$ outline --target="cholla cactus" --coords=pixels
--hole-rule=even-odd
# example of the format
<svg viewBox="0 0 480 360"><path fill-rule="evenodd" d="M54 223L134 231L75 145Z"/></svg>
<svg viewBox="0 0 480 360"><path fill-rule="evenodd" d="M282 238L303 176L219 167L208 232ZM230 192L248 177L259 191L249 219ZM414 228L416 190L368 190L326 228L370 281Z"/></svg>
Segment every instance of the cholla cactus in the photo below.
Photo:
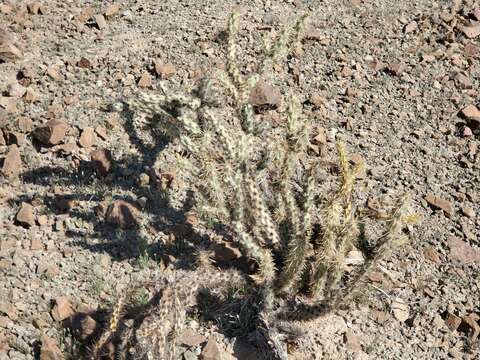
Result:
<svg viewBox="0 0 480 360"><path fill-rule="evenodd" d="M277 62L300 41L307 22L307 16L300 17L294 26L283 31L274 44L267 46L266 53L257 73L244 75L238 62L239 13L235 13L230 17L226 73L217 74L213 79L204 81L198 91L184 95L164 91L165 95L142 95L127 101L131 109L151 115L161 114L184 150L178 154L178 163L196 189L196 212L204 218L212 219L229 227L244 253L258 263L258 274L253 277L262 294L264 314L269 314L275 301L297 295L300 289L308 289L314 300L310 310L319 316L322 312L314 309L332 309L346 301L354 288L397 243L404 225L411 221L406 200L402 198L383 219L386 224L385 232L376 244L372 254L347 282L344 275L347 254L357 246L359 220L363 221L362 214L354 204L354 181L364 165L360 163L351 169L343 144L337 146L340 166L339 187L326 205L322 206L316 177L300 161L306 156L311 130L311 122L301 117L300 104L294 96L290 96L286 125L272 129L259 122L249 101L250 93L260 79L269 75L272 63ZM234 108L228 113L212 105L211 95L220 90L233 100ZM314 225L321 228L321 232L312 232Z"/></svg>

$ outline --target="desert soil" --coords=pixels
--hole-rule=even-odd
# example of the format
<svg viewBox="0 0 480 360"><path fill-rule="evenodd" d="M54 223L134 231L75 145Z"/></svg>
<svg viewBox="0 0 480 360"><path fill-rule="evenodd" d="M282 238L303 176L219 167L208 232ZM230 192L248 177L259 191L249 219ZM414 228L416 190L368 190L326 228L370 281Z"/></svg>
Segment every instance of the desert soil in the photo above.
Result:
<svg viewBox="0 0 480 360"><path fill-rule="evenodd" d="M131 279L169 271L195 277L195 258L206 239L195 235L195 222L188 217L189 204L165 194L176 176L164 170L162 153L167 145L137 116L122 118L110 105L139 91L158 92L161 79L170 88L188 88L199 78L224 65L226 19L234 8L242 9L242 62L246 70L253 67L260 47L260 35L276 36L283 23L308 10L312 19L301 47L276 68L272 82L286 98L294 93L302 100L304 116L311 118L325 133L324 147L332 150L340 138L357 160L363 158L369 166L361 183L366 202L375 207L376 196L409 192L422 221L409 229L410 244L379 267L351 307L320 319L298 324L306 333L289 347L291 359L480 359L480 149L480 3L473 1L395 0L250 0L246 1L202 0L48 1L0 0L0 248L0 359L34 359L42 352L45 359L56 359L57 346L68 358L73 339L62 323L76 312L108 307ZM256 350L247 340L225 332L215 322L201 323L191 320L190 330L200 343L181 345L182 358L256 359ZM213 251L212 263L237 259L238 251ZM285 105L260 116L276 120L284 115ZM122 213L122 202L131 212Z"/></svg>

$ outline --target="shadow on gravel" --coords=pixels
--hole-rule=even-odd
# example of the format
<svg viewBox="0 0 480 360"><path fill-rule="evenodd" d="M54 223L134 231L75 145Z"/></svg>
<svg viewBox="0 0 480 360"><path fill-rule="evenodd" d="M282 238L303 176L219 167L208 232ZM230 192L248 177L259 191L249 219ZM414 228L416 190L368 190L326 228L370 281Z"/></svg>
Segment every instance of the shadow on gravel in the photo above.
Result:
<svg viewBox="0 0 480 360"><path fill-rule="evenodd" d="M188 193L182 207L173 208L166 190L162 189L154 180L147 186L139 186L137 174L153 172L155 161L168 144L168 140L152 131L153 145L144 142L134 126L132 113L128 110L121 113L123 130L128 134L130 142L136 149L139 155L115 159L114 167L107 177L98 174L91 162L81 161L76 168L43 167L22 174L23 183L50 187L50 193L42 198L34 198L45 206L49 215L75 223L79 222L80 226L65 226L65 234L70 239L69 246L78 246L95 253L108 253L114 261L132 260L141 268L143 262L152 260L177 269L198 270L198 250L207 249L213 244L209 236L200 234L194 230L188 215L194 204L193 193ZM201 322L214 324L226 337L249 339L237 344L236 354L242 357L249 345L254 353L262 352L262 359L276 358L268 353L268 345L253 347L247 343L259 343L250 337L255 334L259 308L252 293L238 289L222 299L207 289L197 294L198 305L190 316L197 317ZM129 355L127 350L137 346L136 332L148 317L154 315L164 295L160 289L151 298L129 305L123 309L115 329L102 346L99 359L137 359L138 355ZM92 347L107 333L110 326L112 309L101 308L91 312L79 312L65 322L64 326L71 334L72 342L69 350L74 359L91 358ZM147 205L140 210L149 221L140 226L137 221L130 227L124 229L105 220L105 209L101 207L104 200L122 201L136 205L136 199L147 197ZM253 267L242 258L234 261L217 262L220 268L238 268L243 273L250 273ZM232 236L220 224L215 231L228 241ZM153 242L145 239L144 230L151 234L163 234L161 239L155 238ZM135 218L127 206L120 209L125 218ZM79 202L95 202L98 206L86 208L79 206ZM32 197L20 197L16 201L32 201ZM126 196L119 195L127 191L131 194Z"/></svg>
<svg viewBox="0 0 480 360"><path fill-rule="evenodd" d="M170 142L151 129L152 144L144 142L133 122L133 113L127 109L121 113L123 130L127 133L131 144L137 150L139 155L117 159L111 172L106 178L97 173L92 163L83 161L74 169L59 167L43 167L21 174L24 183L50 187L52 193L38 200L46 206L48 212L61 217L62 215L74 222L79 220L90 225L88 231L81 228L67 228L66 235L72 240L70 244L84 247L93 252L107 252L113 260L120 261L138 258L142 256L157 260L163 259L171 263L176 267L186 269L194 267L195 244L209 243L208 238L197 234L187 220L187 215L193 204L193 194L189 194L182 208L176 210L171 206L167 191L158 189L158 183L151 182L150 186L140 186L136 175L146 172L154 172L154 164L159 155ZM94 210L76 206L80 201L96 202L99 206L107 197L114 201L122 200L137 206L136 200L143 197L148 198L148 204L141 210L150 220L147 225L149 232L166 234L168 241L157 241L148 245L138 225L122 229L107 222L98 207ZM126 191L134 194L130 196L121 196ZM29 201L26 197L15 199L18 201ZM154 119L155 122L162 119Z"/></svg>

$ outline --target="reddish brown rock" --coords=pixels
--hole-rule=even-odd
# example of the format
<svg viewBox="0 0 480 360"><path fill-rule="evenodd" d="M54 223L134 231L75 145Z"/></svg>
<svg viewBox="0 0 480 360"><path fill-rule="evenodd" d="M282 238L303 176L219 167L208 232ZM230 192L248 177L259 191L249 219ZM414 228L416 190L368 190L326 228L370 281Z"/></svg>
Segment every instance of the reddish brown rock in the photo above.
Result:
<svg viewBox="0 0 480 360"><path fill-rule="evenodd" d="M90 127L86 127L82 132L79 141L80 146L84 148L89 148L96 144L96 137L94 129Z"/></svg>
<svg viewBox="0 0 480 360"><path fill-rule="evenodd" d="M0 301L0 313L2 313L8 316L8 318L9 318L14 321L18 319L17 309L10 303Z"/></svg>
<svg viewBox="0 0 480 360"><path fill-rule="evenodd" d="M138 86L142 88L147 88L152 86L152 80L150 75L148 72L144 72L138 82Z"/></svg>
<svg viewBox="0 0 480 360"><path fill-rule="evenodd" d="M242 255L241 251L237 248L234 247L228 243L224 242L222 243L214 243L210 246L210 250L213 251L215 260L222 262L229 262L240 258Z"/></svg>
<svg viewBox="0 0 480 360"><path fill-rule="evenodd" d="M394 62L389 65L388 70L390 73L396 76L398 76L402 74L405 70L405 65L400 62Z"/></svg>
<svg viewBox="0 0 480 360"><path fill-rule="evenodd" d="M63 141L69 129L68 124L61 120L49 120L45 125L40 127L35 130L34 135L37 140L46 145L57 145Z"/></svg>
<svg viewBox="0 0 480 360"><path fill-rule="evenodd" d="M458 331L464 332L468 337L471 342L476 341L480 334L480 325L479 321L480 317L478 315L474 314L470 314L462 317L460 327L459 325Z"/></svg>
<svg viewBox="0 0 480 360"><path fill-rule="evenodd" d="M406 34L411 33L417 30L418 30L418 25L416 21L413 21L406 25L404 30Z"/></svg>
<svg viewBox="0 0 480 360"><path fill-rule="evenodd" d="M107 23L103 15L99 14L98 14L94 16L95 20L96 23L99 29L102 30L106 28L107 27Z"/></svg>
<svg viewBox="0 0 480 360"><path fill-rule="evenodd" d="M280 91L276 88L270 85L263 81L259 81L255 87L252 91L250 98L250 103L255 106L269 106L278 107L280 104L282 99Z"/></svg>
<svg viewBox="0 0 480 360"><path fill-rule="evenodd" d="M468 106L461 110L460 115L464 118L468 120L472 121L478 124L480 124L480 110L474 105L468 105Z"/></svg>
<svg viewBox="0 0 480 360"><path fill-rule="evenodd" d="M29 87L26 90L25 96L23 98L25 101L30 102L36 102L39 100L39 96L35 90Z"/></svg>
<svg viewBox="0 0 480 360"><path fill-rule="evenodd" d="M469 78L463 74L459 73L455 76L455 82L458 87L462 89L468 89L472 88L472 84Z"/></svg>
<svg viewBox="0 0 480 360"><path fill-rule="evenodd" d="M96 134L102 139L105 140L107 140L108 136L107 131L105 127L98 125L95 129Z"/></svg>
<svg viewBox="0 0 480 360"><path fill-rule="evenodd" d="M446 326L452 331L456 331L462 321L461 318L451 313L448 313L446 317L445 322Z"/></svg>
<svg viewBox="0 0 480 360"><path fill-rule="evenodd" d="M43 242L39 239L32 239L31 241L30 250L34 251L43 250L44 248Z"/></svg>
<svg viewBox="0 0 480 360"><path fill-rule="evenodd" d="M91 152L91 160L92 164L99 174L106 176L110 171L113 165L113 158L110 151L107 149L99 149Z"/></svg>
<svg viewBox="0 0 480 360"><path fill-rule="evenodd" d="M16 107L18 99L13 97L10 97L0 96L0 107L2 107L4 108L6 113L11 114L16 114L18 111L17 107Z"/></svg>
<svg viewBox="0 0 480 360"><path fill-rule="evenodd" d="M203 343L207 340L203 335L199 334L193 330L189 328L182 332L178 339L179 343L180 343L189 347L195 347Z"/></svg>
<svg viewBox="0 0 480 360"><path fill-rule="evenodd" d="M29 117L25 116L20 116L17 121L17 126L20 131L27 132L31 132L33 129L33 122Z"/></svg>
<svg viewBox="0 0 480 360"><path fill-rule="evenodd" d="M92 67L91 61L84 57L83 57L77 62L77 66L81 68L88 69Z"/></svg>
<svg viewBox="0 0 480 360"><path fill-rule="evenodd" d="M154 64L155 66L155 71L160 78L162 79L166 79L170 78L175 74L176 70L174 65L170 63L164 63L164 62L160 60L156 60Z"/></svg>
<svg viewBox="0 0 480 360"><path fill-rule="evenodd" d="M34 209L32 205L24 202L22 202L19 210L16 216L16 219L18 223L24 226L29 227L35 225L35 220Z"/></svg>
<svg viewBox="0 0 480 360"><path fill-rule="evenodd" d="M76 336L82 340L86 340L96 332L97 328L98 324L97 324L96 320L87 314L83 313L76 313L72 321L72 329Z"/></svg>
<svg viewBox="0 0 480 360"><path fill-rule="evenodd" d="M6 177L15 176L19 174L22 170L22 162L18 146L14 144L14 145L9 146L9 149L4 159L2 167L2 172Z"/></svg>
<svg viewBox="0 0 480 360"><path fill-rule="evenodd" d="M8 88L8 95L11 97L15 97L19 98L25 95L26 91L26 88L17 82L13 82L15 83L10 84Z"/></svg>
<svg viewBox="0 0 480 360"><path fill-rule="evenodd" d="M211 336L210 336L206 345L203 349L201 353L201 359L204 360L222 360L222 351L221 351L219 346L215 339Z"/></svg>
<svg viewBox="0 0 480 360"><path fill-rule="evenodd" d="M423 253L424 253L425 258L433 262L438 264L441 263L441 259L438 253L435 249L434 247L429 247L425 248Z"/></svg>
<svg viewBox="0 0 480 360"><path fill-rule="evenodd" d="M63 360L64 358L61 351L58 346L57 342L53 339L45 335L41 337L40 360Z"/></svg>
<svg viewBox="0 0 480 360"><path fill-rule="evenodd" d="M37 1L32 2L27 4L27 8L30 14L36 15L41 14L45 14L45 12L43 8L41 3Z"/></svg>
<svg viewBox="0 0 480 360"><path fill-rule="evenodd" d="M106 9L104 13L105 17L109 18L115 16L120 10L120 6L116 3L112 3L114 4L109 5Z"/></svg>
<svg viewBox="0 0 480 360"><path fill-rule="evenodd" d="M480 249L470 245L464 241L457 238L451 235L447 240L448 245L450 249L449 259L455 262L462 264L480 264Z"/></svg>
<svg viewBox="0 0 480 360"><path fill-rule="evenodd" d="M23 58L23 54L21 50L16 46L15 41L13 36L4 29L0 29L0 61L9 62L14 62Z"/></svg>
<svg viewBox="0 0 480 360"><path fill-rule="evenodd" d="M58 81L62 81L63 80L63 76L61 75L56 67L52 66L51 66L47 68L46 73L54 80Z"/></svg>
<svg viewBox="0 0 480 360"><path fill-rule="evenodd" d="M361 344L358 338L352 331L349 330L345 332L344 337L344 341L346 345L347 350L354 352L358 352L362 351L362 349Z"/></svg>
<svg viewBox="0 0 480 360"><path fill-rule="evenodd" d="M65 296L63 296L55 299L53 308L52 309L51 314L55 321L62 321L70 317L74 314L74 310L73 309L69 298Z"/></svg>
<svg viewBox="0 0 480 360"><path fill-rule="evenodd" d="M477 56L480 52L480 48L473 44L469 42L470 43L465 44L464 51L465 55L469 57L473 57Z"/></svg>
<svg viewBox="0 0 480 360"><path fill-rule="evenodd" d="M469 26L464 26L460 27L460 29L464 34L466 37L470 39L478 37L480 34L480 24L477 23L477 24Z"/></svg>
<svg viewBox="0 0 480 360"><path fill-rule="evenodd" d="M433 194L428 194L425 198L428 204L437 209L443 210L446 215L450 217L453 215L454 211L452 204L448 201L437 196Z"/></svg>
<svg viewBox="0 0 480 360"><path fill-rule="evenodd" d="M313 93L310 97L309 101L317 108L321 108L325 106L326 101L325 97L324 97L317 93Z"/></svg>
<svg viewBox="0 0 480 360"><path fill-rule="evenodd" d="M105 219L109 222L119 227L124 228L132 228L138 225L137 217L138 218L139 209L136 204L132 203L122 200L117 200L112 203L107 209Z"/></svg>

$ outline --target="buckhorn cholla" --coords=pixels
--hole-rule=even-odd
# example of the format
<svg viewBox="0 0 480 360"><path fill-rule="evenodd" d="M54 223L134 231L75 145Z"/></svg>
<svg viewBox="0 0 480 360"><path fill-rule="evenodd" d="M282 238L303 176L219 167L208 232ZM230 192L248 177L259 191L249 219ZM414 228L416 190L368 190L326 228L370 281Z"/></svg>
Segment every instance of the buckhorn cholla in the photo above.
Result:
<svg viewBox="0 0 480 360"><path fill-rule="evenodd" d="M260 62L255 73L244 75L238 63L239 12L234 12L229 19L226 71L202 82L197 89L188 94L172 93L164 89L163 94L141 94L126 101L131 110L163 118L159 127L181 144L183 150L177 153L179 166L196 190L196 210L200 218L213 220L226 226L244 254L258 263L258 270L253 279L261 295L261 316L266 323L272 323L275 305L289 303L301 290L311 294L311 302L286 313L301 318L321 315L349 301L355 289L386 255L404 240L402 230L406 224L416 221L414 216L408 215L407 197L400 197L381 218L367 218L354 201L354 189L356 176L362 171L364 163L351 167L343 144L337 144L339 159L339 185L332 198L325 203L315 176L315 166L319 166L307 153L312 127L312 123L300 116L301 105L295 96L290 96L285 124L273 127L259 120L249 100L252 91L259 81L273 74L272 65L278 62L300 42L307 23L307 16L300 17L294 25L284 29L273 44L265 43L264 57ZM350 251L360 248L359 237L364 235L358 226L375 220L384 225L383 233L375 240L370 240L371 247L362 264L345 277L346 259ZM219 107L218 92L227 97L231 106Z"/></svg>

